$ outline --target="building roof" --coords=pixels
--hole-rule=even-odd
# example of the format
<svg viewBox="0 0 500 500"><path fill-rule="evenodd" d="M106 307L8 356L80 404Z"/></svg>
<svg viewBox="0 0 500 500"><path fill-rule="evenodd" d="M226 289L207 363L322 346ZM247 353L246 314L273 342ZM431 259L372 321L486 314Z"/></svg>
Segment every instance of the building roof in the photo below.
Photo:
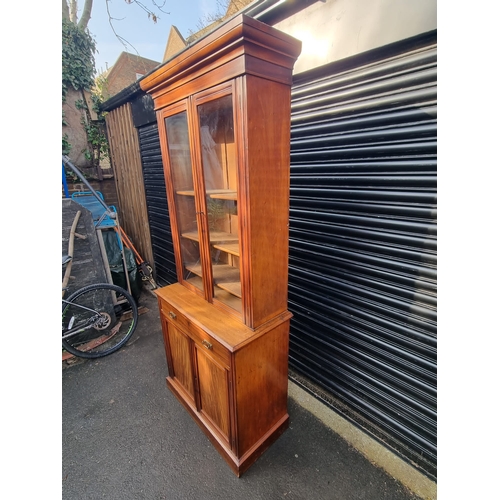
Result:
<svg viewBox="0 0 500 500"><path fill-rule="evenodd" d="M107 85L106 83L108 97L115 95L138 79L147 74L161 64L161 62L156 61L126 52L122 52L114 64L105 74Z"/></svg>
<svg viewBox="0 0 500 500"><path fill-rule="evenodd" d="M164 54L163 62L165 62L181 51L186 47L213 30L216 27L220 25L254 1L255 0L230 0L228 7L224 15L196 32L190 35L185 40L184 38L176 27L172 25Z"/></svg>
<svg viewBox="0 0 500 500"><path fill-rule="evenodd" d="M161 64L165 63L188 46L194 43L199 39L207 35L221 24L225 23L232 17L240 12L244 12L251 17L270 24L277 19L285 18L292 12L297 11L303 8L305 4L313 3L318 0L287 0L284 2L281 0L233 0L230 5L224 16L219 22L215 22L203 29L185 39L176 27L172 26L166 46L164 54L164 59ZM115 95L107 99L101 106L101 111L110 111L134 99L140 95L144 94L137 80ZM233 10L234 8L240 6L239 9Z"/></svg>

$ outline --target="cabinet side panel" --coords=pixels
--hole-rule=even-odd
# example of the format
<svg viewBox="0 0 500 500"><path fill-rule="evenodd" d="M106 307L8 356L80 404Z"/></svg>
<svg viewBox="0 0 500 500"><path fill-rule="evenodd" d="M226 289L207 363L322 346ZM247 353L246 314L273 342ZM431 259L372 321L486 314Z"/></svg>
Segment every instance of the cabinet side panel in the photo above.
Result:
<svg viewBox="0 0 500 500"><path fill-rule="evenodd" d="M288 242L290 167L290 88L285 85L255 77L247 76L246 81L248 128L247 144L248 150L248 169L247 174L249 205L249 242L250 248L252 303L252 322L251 327L255 328L287 309L288 275Z"/></svg>
<svg viewBox="0 0 500 500"><path fill-rule="evenodd" d="M235 354L235 372L238 454L241 457L260 441L280 419L287 415L288 363L289 319L275 328L246 346Z"/></svg>

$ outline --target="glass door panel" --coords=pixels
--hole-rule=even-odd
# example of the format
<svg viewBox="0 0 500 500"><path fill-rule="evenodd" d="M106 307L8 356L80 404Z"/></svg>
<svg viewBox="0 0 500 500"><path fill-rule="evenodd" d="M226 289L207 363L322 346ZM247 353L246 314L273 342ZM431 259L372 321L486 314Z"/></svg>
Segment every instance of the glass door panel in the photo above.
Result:
<svg viewBox="0 0 500 500"><path fill-rule="evenodd" d="M203 291L200 254L200 246L196 212L194 184L189 139L187 112L183 111L165 118L165 122L172 180L174 192L174 199L176 210L177 225L179 234L183 279Z"/></svg>
<svg viewBox="0 0 500 500"><path fill-rule="evenodd" d="M236 146L234 136L232 95L225 96L206 102L197 106L199 121L201 154L208 226L213 283L213 297L241 313L240 250L238 232L237 160Z"/></svg>

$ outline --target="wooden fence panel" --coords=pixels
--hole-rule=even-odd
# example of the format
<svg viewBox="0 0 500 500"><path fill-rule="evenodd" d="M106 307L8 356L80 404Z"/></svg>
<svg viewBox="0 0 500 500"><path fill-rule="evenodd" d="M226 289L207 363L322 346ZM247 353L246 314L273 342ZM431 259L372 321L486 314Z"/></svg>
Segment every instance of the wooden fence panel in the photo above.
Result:
<svg viewBox="0 0 500 500"><path fill-rule="evenodd" d="M143 259L147 261L154 267L144 183L138 136L135 126L134 128L130 103L125 103L124 105L109 112L106 116L106 122L112 162L114 172L119 208L119 220L122 227Z"/></svg>

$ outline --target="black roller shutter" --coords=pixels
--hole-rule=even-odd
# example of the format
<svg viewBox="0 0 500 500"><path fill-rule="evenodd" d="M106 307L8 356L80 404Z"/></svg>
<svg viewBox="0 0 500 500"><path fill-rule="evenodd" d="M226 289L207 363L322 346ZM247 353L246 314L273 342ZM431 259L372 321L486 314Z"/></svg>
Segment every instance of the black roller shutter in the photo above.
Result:
<svg viewBox="0 0 500 500"><path fill-rule="evenodd" d="M138 128L139 139L148 214L156 279L159 286L163 286L177 282L175 262L166 193L165 183L158 130L158 126L156 122Z"/></svg>
<svg viewBox="0 0 500 500"><path fill-rule="evenodd" d="M292 108L289 309L293 312L290 342L290 363L292 378L390 447L431 477L436 478L436 358L437 142L436 32L303 74L295 80L292 92Z"/></svg>

